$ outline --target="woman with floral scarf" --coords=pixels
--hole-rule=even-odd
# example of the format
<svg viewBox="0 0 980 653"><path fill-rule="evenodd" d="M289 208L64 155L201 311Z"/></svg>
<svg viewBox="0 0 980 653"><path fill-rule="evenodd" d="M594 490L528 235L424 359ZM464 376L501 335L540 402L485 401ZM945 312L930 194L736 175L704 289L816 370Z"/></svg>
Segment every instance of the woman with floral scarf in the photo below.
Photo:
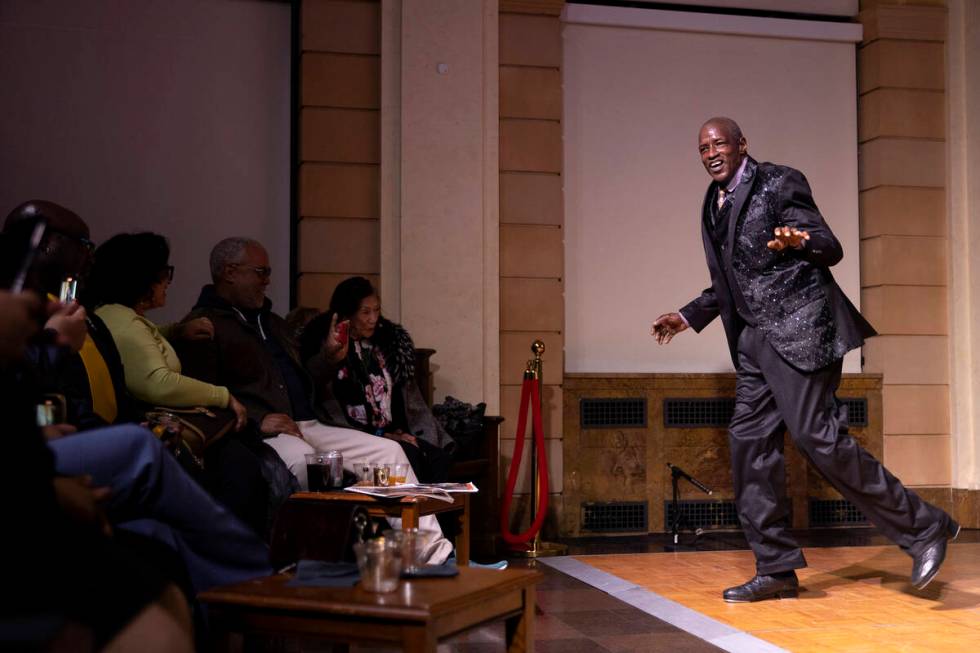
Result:
<svg viewBox="0 0 980 653"><path fill-rule="evenodd" d="M398 441L408 457L421 482L438 482L446 479L454 442L436 421L421 395L415 379L415 347L407 331L398 324L385 319L380 312L380 301L370 281L363 277L351 277L340 283L332 295L329 310L313 319L302 331L300 338L301 355L317 384L318 398L332 418L344 420L354 428Z"/></svg>

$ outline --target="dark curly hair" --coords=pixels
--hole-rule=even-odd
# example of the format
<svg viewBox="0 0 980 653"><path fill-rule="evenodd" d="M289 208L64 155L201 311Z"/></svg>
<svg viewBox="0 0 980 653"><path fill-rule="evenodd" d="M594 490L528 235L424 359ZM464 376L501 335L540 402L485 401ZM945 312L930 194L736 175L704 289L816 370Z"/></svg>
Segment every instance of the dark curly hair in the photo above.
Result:
<svg viewBox="0 0 980 653"><path fill-rule="evenodd" d="M167 239L161 235L150 232L124 233L112 237L96 249L88 284L89 300L93 306L118 303L132 308L150 293L153 285L160 281L163 273L167 270L170 250Z"/></svg>
<svg viewBox="0 0 980 653"><path fill-rule="evenodd" d="M346 279L337 285L332 295L329 306L329 311L337 313L341 319L347 319L356 314L363 300L378 293L367 278L360 276L355 276Z"/></svg>

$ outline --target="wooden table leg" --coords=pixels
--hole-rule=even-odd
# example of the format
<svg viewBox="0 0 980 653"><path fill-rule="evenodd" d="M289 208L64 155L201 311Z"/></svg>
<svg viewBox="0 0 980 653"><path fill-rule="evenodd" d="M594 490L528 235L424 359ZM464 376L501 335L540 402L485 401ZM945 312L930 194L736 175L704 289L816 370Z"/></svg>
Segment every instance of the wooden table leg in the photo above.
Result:
<svg viewBox="0 0 980 653"><path fill-rule="evenodd" d="M459 515L459 533L456 539L456 545L457 565L464 566L468 566L470 558L470 496L464 494L463 509Z"/></svg>
<svg viewBox="0 0 980 653"><path fill-rule="evenodd" d="M419 518L419 509L417 504L411 503L413 504L403 504L401 511L402 527L403 529L418 528Z"/></svg>
<svg viewBox="0 0 980 653"><path fill-rule="evenodd" d="M425 626L405 626L402 640L404 653L436 653L437 649L437 640L433 629Z"/></svg>
<svg viewBox="0 0 980 653"><path fill-rule="evenodd" d="M534 647L535 592L534 586L523 589L523 612L505 621L505 634L508 653L533 653Z"/></svg>

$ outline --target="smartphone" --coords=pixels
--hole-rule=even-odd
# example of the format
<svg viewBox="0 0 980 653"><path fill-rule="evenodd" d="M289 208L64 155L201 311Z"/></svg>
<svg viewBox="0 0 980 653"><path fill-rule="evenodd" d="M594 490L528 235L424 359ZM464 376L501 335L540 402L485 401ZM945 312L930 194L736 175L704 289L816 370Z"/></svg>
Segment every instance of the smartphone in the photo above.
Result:
<svg viewBox="0 0 980 653"><path fill-rule="evenodd" d="M52 393L42 395L41 401L36 406L36 422L38 427L43 427L67 422L67 402L64 395Z"/></svg>
<svg viewBox="0 0 980 653"><path fill-rule="evenodd" d="M349 335L349 330L350 320L344 320L338 324L338 333L337 338L339 343L343 345L347 343Z"/></svg>
<svg viewBox="0 0 980 653"><path fill-rule="evenodd" d="M59 295L59 299L62 304L67 304L76 301L78 282L77 278L68 275L61 283Z"/></svg>

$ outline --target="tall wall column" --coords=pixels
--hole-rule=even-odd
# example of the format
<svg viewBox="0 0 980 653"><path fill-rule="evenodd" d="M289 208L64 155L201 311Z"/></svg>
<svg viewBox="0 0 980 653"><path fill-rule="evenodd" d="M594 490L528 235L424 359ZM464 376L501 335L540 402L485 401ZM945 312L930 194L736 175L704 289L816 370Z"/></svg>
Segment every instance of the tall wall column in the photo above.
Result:
<svg viewBox="0 0 980 653"><path fill-rule="evenodd" d="M486 401L489 413L499 411L498 326L498 269L497 0L462 2L455 0L385 0L382 5L381 254L382 299L411 333L417 345L437 349L433 362L435 401L449 395L473 403Z"/></svg>
<svg viewBox="0 0 980 653"><path fill-rule="evenodd" d="M862 310L880 334L864 346L865 372L883 372L884 456L887 466L909 485L947 486L952 482L949 389L948 259L945 196L946 175L945 84L944 43L946 31L946 9L935 2L911 3L862 2L861 20L865 33L858 54L859 102L859 162Z"/></svg>
<svg viewBox="0 0 980 653"><path fill-rule="evenodd" d="M980 490L980 222L980 90L980 7L974 0L949 0L949 32L947 44L948 96L948 202L950 245L951 360L952 382L953 483L956 488Z"/></svg>
<svg viewBox="0 0 980 653"><path fill-rule="evenodd" d="M542 403L553 511L559 511L562 488L562 409L564 306L564 259L562 179L562 97L561 78L562 48L560 16L564 0L501 0L499 33L500 51L500 384L502 414L506 419L500 447L506 473L514 448L522 379L526 361L532 357L530 345L537 338L545 343ZM517 492L529 493L530 467L526 453ZM520 510L516 513L526 521L529 512Z"/></svg>
<svg viewBox="0 0 980 653"><path fill-rule="evenodd" d="M300 158L298 254L298 304L325 309L338 282L351 275L365 275L377 284L380 269L379 240L380 0L302 0L300 16L300 41L301 53L299 154ZM272 265L285 268L284 261Z"/></svg>

